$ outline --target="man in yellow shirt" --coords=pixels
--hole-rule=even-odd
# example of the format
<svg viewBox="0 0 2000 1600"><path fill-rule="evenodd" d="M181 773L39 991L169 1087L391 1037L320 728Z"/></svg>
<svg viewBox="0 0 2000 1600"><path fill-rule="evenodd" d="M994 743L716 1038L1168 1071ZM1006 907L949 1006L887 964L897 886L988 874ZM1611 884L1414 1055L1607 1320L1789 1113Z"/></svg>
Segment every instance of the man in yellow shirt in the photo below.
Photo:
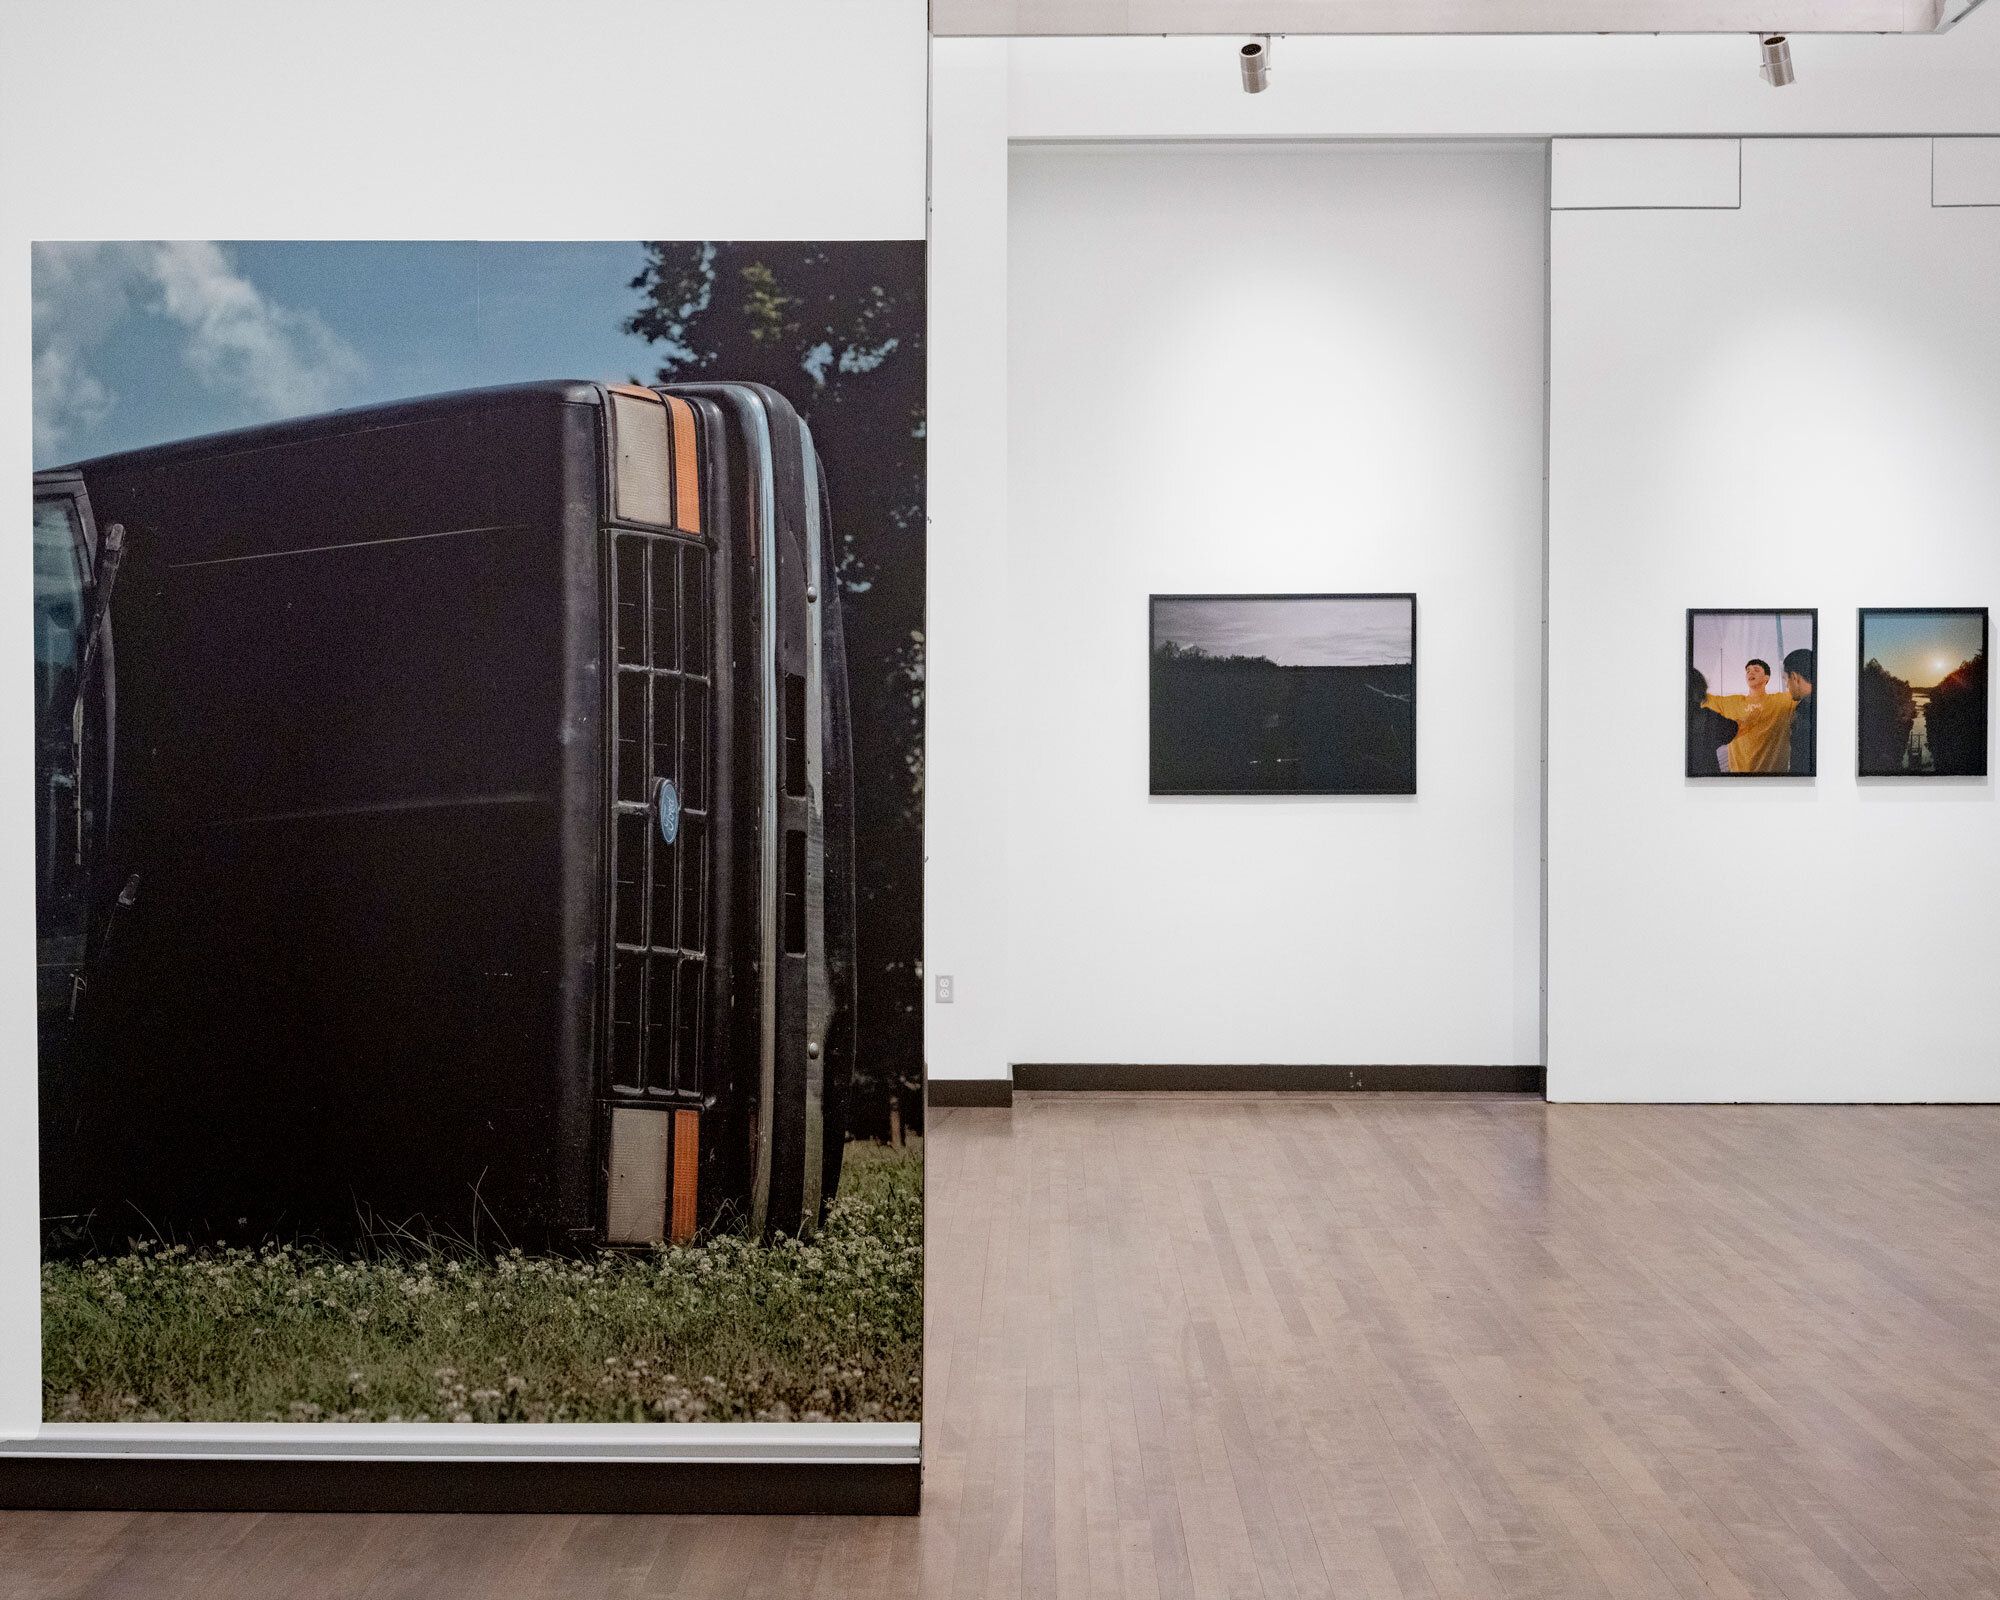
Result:
<svg viewBox="0 0 2000 1600"><path fill-rule="evenodd" d="M1768 693L1770 670L1767 662L1754 658L1746 663L1745 675L1749 690L1745 695L1709 695L1702 704L1739 724L1737 735L1726 748L1728 770L1733 773L1787 773L1790 769L1790 729L1798 703L1786 692Z"/></svg>

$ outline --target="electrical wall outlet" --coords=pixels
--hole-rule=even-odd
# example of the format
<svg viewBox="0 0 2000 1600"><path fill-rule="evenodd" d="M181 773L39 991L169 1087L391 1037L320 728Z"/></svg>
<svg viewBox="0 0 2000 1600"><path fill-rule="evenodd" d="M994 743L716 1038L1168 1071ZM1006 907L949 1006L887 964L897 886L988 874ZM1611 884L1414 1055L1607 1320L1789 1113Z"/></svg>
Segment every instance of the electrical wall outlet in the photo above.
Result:
<svg viewBox="0 0 2000 1600"><path fill-rule="evenodd" d="M954 978L950 975L941 974L936 976L935 985L936 1002L941 1004L954 1003Z"/></svg>

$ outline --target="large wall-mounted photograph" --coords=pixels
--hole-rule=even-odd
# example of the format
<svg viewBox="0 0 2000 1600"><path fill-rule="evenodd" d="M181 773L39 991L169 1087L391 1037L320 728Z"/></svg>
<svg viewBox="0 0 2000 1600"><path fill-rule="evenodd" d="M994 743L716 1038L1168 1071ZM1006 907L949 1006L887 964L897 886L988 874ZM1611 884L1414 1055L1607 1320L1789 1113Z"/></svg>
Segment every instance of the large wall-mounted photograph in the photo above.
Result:
<svg viewBox="0 0 2000 1600"><path fill-rule="evenodd" d="M924 542L924 255L922 243L132 243L40 245L34 254L36 811L45 1419L93 1422L914 1420L919 1410L922 1246L920 935Z"/></svg>
<svg viewBox="0 0 2000 1600"><path fill-rule="evenodd" d="M1986 776L1988 769L1989 713L1987 675L1988 609L1964 608L1863 608L1859 613L1858 769L1861 776L1926 777Z"/></svg>
<svg viewBox="0 0 2000 1600"><path fill-rule="evenodd" d="M1817 610L1690 609L1687 616L1686 775L1691 778L1799 777L1815 775L1817 742Z"/></svg>
<svg viewBox="0 0 2000 1600"><path fill-rule="evenodd" d="M1242 595L1152 595L1150 605L1150 793L1157 795L1408 795L1416 790L1416 600L1414 594Z"/></svg>

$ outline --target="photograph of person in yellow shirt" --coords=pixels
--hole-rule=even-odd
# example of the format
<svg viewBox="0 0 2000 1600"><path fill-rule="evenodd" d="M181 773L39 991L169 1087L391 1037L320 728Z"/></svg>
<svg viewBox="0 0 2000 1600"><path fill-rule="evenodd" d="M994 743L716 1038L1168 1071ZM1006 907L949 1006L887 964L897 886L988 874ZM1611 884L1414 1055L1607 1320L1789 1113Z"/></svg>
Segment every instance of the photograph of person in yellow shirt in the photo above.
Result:
<svg viewBox="0 0 2000 1600"><path fill-rule="evenodd" d="M1689 777L1810 776L1816 771L1816 718L1806 696L1811 695L1811 664L1816 646L1816 612L1689 611L1689 680L1703 685L1699 700L1690 695L1686 770ZM1785 680L1774 685L1772 660L1785 662Z"/></svg>
<svg viewBox="0 0 2000 1600"><path fill-rule="evenodd" d="M1779 773L1791 771L1790 729L1797 703L1787 691L1769 692L1770 667L1761 657L1745 662L1746 695L1709 695L1703 704L1737 723L1738 732L1725 748L1729 771L1739 773Z"/></svg>

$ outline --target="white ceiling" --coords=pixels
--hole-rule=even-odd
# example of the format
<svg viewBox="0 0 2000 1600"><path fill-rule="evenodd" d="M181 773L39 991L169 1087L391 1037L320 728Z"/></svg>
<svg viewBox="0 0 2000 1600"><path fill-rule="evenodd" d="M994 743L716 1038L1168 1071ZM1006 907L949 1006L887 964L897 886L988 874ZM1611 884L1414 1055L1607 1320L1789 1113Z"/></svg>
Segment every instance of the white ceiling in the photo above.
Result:
<svg viewBox="0 0 2000 1600"><path fill-rule="evenodd" d="M1949 27L1981 0L930 0L931 30L941 36L1256 34L1365 34L1380 35L1744 33L1934 33Z"/></svg>

